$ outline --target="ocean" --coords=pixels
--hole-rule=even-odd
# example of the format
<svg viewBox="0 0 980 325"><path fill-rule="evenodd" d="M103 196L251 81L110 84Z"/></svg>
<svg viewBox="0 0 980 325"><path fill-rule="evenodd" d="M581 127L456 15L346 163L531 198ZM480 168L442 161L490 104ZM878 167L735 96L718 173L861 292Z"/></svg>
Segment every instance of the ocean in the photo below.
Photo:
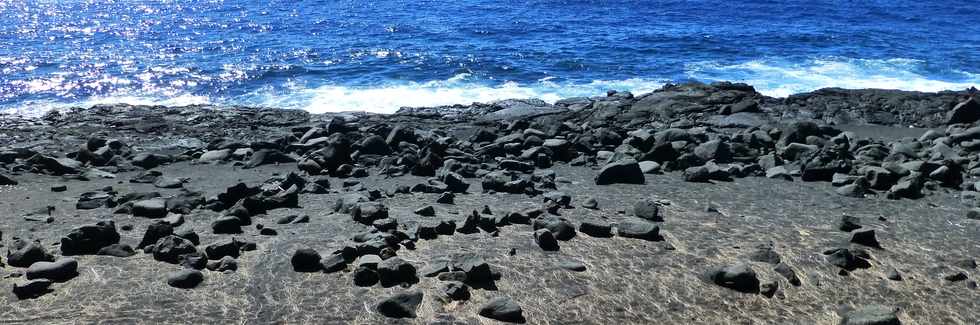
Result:
<svg viewBox="0 0 980 325"><path fill-rule="evenodd" d="M901 89L927 91L960 90L980 83L980 5L973 1L795 1L631 1L399 0L377 1L274 1L0 0L0 113L36 114L56 108L114 103L166 105L210 104L294 108L315 112L358 111L389 113L403 106L430 106L534 97L550 101L568 97L600 95L611 89L639 93L651 91L671 82L728 80L750 83L765 95L782 96L828 87Z"/></svg>

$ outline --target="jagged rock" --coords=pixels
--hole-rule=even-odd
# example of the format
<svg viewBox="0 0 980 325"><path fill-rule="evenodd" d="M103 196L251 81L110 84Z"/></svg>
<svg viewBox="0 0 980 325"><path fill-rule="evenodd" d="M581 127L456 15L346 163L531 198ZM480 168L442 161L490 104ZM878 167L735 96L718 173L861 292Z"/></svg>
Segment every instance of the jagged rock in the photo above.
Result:
<svg viewBox="0 0 980 325"><path fill-rule="evenodd" d="M845 248L837 248L839 249L834 249L824 252L827 257L828 263L839 267L845 270L850 271L860 268L862 269L871 267L871 265L865 258L858 255L864 255L862 254L855 254L852 250Z"/></svg>
<svg viewBox="0 0 980 325"><path fill-rule="evenodd" d="M976 99L972 97L956 105L947 115L946 124L965 123L971 123L980 120L980 104Z"/></svg>
<svg viewBox="0 0 980 325"><path fill-rule="evenodd" d="M443 295L451 300L459 301L468 300L470 297L468 286L461 282L457 281L446 281L441 284L441 291Z"/></svg>
<svg viewBox="0 0 980 325"><path fill-rule="evenodd" d="M156 222L148 226L140 242L137 246L137 248L141 249L147 246L152 245L159 241L162 238L169 236L173 234L173 226L169 224L160 222Z"/></svg>
<svg viewBox="0 0 980 325"><path fill-rule="evenodd" d="M853 243L875 248L882 248L878 240L874 229L867 229L865 230L857 230L853 232L851 237L850 242Z"/></svg>
<svg viewBox="0 0 980 325"><path fill-rule="evenodd" d="M197 253L197 250L192 242L183 238L171 235L160 239L155 245L153 245L152 251L154 259L160 261L174 264L178 263L181 255Z"/></svg>
<svg viewBox="0 0 980 325"><path fill-rule="evenodd" d="M612 162L601 169L595 180L595 185L607 185L620 183L627 184L645 184L645 177L636 160L629 159L619 160L621 161Z"/></svg>
<svg viewBox="0 0 980 325"><path fill-rule="evenodd" d="M0 173L0 185L18 185L18 182L10 177Z"/></svg>
<svg viewBox="0 0 980 325"><path fill-rule="evenodd" d="M119 242L120 236L113 221L102 221L92 225L86 225L74 229L61 239L61 244L60 248L63 255L71 255L94 254L98 252L102 248Z"/></svg>

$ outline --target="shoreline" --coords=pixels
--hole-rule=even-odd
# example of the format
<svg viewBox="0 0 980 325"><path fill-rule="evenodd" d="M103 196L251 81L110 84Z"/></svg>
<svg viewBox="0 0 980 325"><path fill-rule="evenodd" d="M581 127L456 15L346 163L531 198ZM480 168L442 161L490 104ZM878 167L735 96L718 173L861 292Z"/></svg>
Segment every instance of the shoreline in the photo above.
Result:
<svg viewBox="0 0 980 325"><path fill-rule="evenodd" d="M742 83L672 85L648 94L614 93L547 104L539 100L509 100L488 104L409 109L394 114L344 113L315 114L289 109L105 105L46 114L38 118L0 118L0 211L7 211L0 230L7 254L0 259L0 287L10 288L0 299L9 308L0 321L76 316L79 321L142 319L151 322L297 322L383 323L399 317L479 323L491 320L522 323L648 323L654 313L663 323L798 323L833 324L870 317L878 323L967 323L980 318L977 302L976 261L980 247L968 244L980 235L980 103L957 92L936 93L828 89L781 99L767 98Z"/></svg>

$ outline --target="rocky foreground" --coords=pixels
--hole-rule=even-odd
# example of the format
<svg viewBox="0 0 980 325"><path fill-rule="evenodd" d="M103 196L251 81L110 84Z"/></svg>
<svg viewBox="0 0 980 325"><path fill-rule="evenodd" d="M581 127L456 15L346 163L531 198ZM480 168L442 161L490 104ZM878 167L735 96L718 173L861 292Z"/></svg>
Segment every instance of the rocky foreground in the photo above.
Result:
<svg viewBox="0 0 980 325"><path fill-rule="evenodd" d="M314 115L301 111L250 108L105 106L51 113L37 119L0 115L0 240L6 252L1 264L0 323L281 323L364 324L391 323L456 324L520 323L547 324L677 323L756 324L974 324L980 321L975 258L980 252L980 195L975 176L980 176L980 104L963 92L928 93L827 89L782 99L764 97L742 83L670 85L647 95L613 92L601 97L567 99L552 105L534 99L429 108L405 108L392 115L349 113Z"/></svg>

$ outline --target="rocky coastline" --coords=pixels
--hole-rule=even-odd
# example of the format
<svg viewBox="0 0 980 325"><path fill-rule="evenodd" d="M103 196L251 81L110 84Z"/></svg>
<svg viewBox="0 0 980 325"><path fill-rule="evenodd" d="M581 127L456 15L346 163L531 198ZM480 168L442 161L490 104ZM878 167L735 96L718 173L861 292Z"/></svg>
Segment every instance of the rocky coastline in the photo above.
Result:
<svg viewBox="0 0 980 325"><path fill-rule="evenodd" d="M823 89L786 98L766 97L747 84L725 83L668 85L647 95L612 91L598 97L565 99L552 104L536 99L514 99L492 103L401 109L389 116L354 112L319 114L271 108L191 106L183 107L107 105L52 112L37 118L0 115L0 243L0 288L11 288L0 299L9 309L0 312L0 322L200 322L372 324L379 323L469 324L514 323L643 324L647 323L972 324L980 319L975 256L980 255L980 101L967 91L931 93L884 90Z"/></svg>

